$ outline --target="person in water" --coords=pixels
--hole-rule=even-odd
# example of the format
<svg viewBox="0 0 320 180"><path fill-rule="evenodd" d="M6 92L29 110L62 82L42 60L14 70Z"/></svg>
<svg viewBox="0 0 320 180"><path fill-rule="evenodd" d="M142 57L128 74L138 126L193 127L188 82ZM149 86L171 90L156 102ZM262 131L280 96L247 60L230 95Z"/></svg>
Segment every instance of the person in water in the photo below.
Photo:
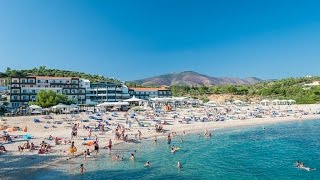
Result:
<svg viewBox="0 0 320 180"><path fill-rule="evenodd" d="M167 139L167 143L170 144L171 144L171 136L172 135L168 134Z"/></svg>
<svg viewBox="0 0 320 180"><path fill-rule="evenodd" d="M178 169L181 169L182 167L182 165L180 161L178 161L177 166Z"/></svg>
<svg viewBox="0 0 320 180"><path fill-rule="evenodd" d="M308 167L306 167L304 163L299 161L296 162L296 167L304 170L309 171L315 170L315 169Z"/></svg>
<svg viewBox="0 0 320 180"><path fill-rule="evenodd" d="M176 150L173 146L171 149L171 153L173 154L177 151Z"/></svg>
<svg viewBox="0 0 320 180"><path fill-rule="evenodd" d="M147 161L144 166L145 167L150 167L151 165L150 161Z"/></svg>
<svg viewBox="0 0 320 180"><path fill-rule="evenodd" d="M80 166L80 173L83 174L84 172L84 170L86 170L83 165L82 163Z"/></svg>
<svg viewBox="0 0 320 180"><path fill-rule="evenodd" d="M132 152L131 155L130 159L134 161L135 160L135 156Z"/></svg>

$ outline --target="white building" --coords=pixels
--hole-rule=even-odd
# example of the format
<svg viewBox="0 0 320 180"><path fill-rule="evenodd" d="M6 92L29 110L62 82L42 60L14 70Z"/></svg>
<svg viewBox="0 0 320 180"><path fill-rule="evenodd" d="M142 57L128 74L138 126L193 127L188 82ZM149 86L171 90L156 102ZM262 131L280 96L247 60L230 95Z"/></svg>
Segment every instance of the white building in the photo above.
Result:
<svg viewBox="0 0 320 180"><path fill-rule="evenodd" d="M162 88L129 88L129 94L132 96L134 96L140 99L148 100L152 98L163 98L172 97L172 93L171 90L164 87L160 87Z"/></svg>
<svg viewBox="0 0 320 180"><path fill-rule="evenodd" d="M78 78L74 77L60 77L38 76L31 76L29 77L15 78L11 78L10 93L10 103L13 108L18 107L22 105L22 104L26 104L30 101L35 101L37 93L42 90L51 90L57 93L61 93L67 95L69 99L73 100L76 103L84 103L86 99L86 94L85 83L88 80L82 80ZM83 86L82 88L80 82L83 82Z"/></svg>
<svg viewBox="0 0 320 180"><path fill-rule="evenodd" d="M86 93L86 103L89 104L96 104L106 102L116 102L131 98L128 92L128 87L123 84L119 83L100 82L98 83L91 83Z"/></svg>

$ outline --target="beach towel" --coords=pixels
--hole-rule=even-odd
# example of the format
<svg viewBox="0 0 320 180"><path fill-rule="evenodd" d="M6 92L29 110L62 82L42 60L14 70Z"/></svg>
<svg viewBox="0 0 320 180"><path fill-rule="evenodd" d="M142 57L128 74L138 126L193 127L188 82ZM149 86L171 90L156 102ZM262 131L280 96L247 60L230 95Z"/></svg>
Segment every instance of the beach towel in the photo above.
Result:
<svg viewBox="0 0 320 180"><path fill-rule="evenodd" d="M29 134L25 134L27 135L23 135L23 139L26 140L28 140L32 138L33 137Z"/></svg>

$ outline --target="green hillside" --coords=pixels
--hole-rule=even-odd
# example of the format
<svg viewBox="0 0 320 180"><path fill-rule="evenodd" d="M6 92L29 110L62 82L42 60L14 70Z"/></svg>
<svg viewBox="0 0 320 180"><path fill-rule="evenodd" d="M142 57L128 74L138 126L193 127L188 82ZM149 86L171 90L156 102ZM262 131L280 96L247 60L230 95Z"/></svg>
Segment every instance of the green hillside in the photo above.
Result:
<svg viewBox="0 0 320 180"><path fill-rule="evenodd" d="M20 70L16 70L9 68L6 69L5 72L0 72L0 78L20 77L31 76L43 76L62 77L77 77L81 78L88 79L92 82L98 82L102 81L107 82L120 82L119 80L115 79L108 78L100 75L93 75L81 72L69 71L67 70L51 69L46 68L46 66L39 66L41 67L36 67L32 69Z"/></svg>
<svg viewBox="0 0 320 180"><path fill-rule="evenodd" d="M300 104L305 104L320 103L320 86L316 86L308 87L303 85L316 81L320 81L320 77L312 77L308 78L290 78L268 82L259 83L254 85L221 85L208 87L204 86L193 87L187 86L170 86L174 96L182 96L205 97L211 94L227 94L251 96L255 96L263 98L276 99L291 99L295 100Z"/></svg>

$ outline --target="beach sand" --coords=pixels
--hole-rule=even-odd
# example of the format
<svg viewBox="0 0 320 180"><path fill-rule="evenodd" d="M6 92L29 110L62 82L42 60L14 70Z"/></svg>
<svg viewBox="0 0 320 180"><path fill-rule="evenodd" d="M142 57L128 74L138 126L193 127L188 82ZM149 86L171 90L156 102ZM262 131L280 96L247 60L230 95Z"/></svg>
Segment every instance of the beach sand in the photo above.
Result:
<svg viewBox="0 0 320 180"><path fill-rule="evenodd" d="M24 141L3 144L9 152L0 154L0 177L6 177L6 174L18 173L24 171L43 167L52 166L62 163L71 157L68 150L71 144L63 145L55 145L53 141L46 140L50 136L70 139L71 133L71 127L73 123L80 123L80 120L87 119L89 115L82 113L79 117L71 121L71 115L54 115L54 120L46 120L42 116L4 117L5 121L1 120L0 125L5 125L11 127L19 126L22 130L27 125L28 132L19 131L9 132L10 135L18 135L31 134L33 138L29 141L38 146L43 140L52 145L50 153L38 155L38 151L30 152L28 149L23 152L18 151L18 145L23 145ZM196 116L200 117L205 115L206 110L203 108L194 108L180 109L175 112L170 112L163 115L163 117L156 117L157 120L166 120L170 125L163 126L167 133L156 133L153 127L141 127L135 122L130 130L126 130L126 134L129 134L129 138L134 138L139 129L142 133L142 138L147 139L165 136L172 131L178 134L187 133L204 133L205 129L214 130L220 129L266 125L285 122L300 121L315 119L320 119L320 115L314 113L320 109L320 105L293 105L291 106L278 106L274 108L280 111L291 109L297 111L301 111L301 113L287 114L283 117L273 117L266 115L262 118L256 118L241 120L233 120L205 122L193 122L188 124L177 122L184 117L192 116ZM81 144L84 142L83 138L88 136L88 131L80 128L78 131L78 137L74 139L75 145L78 150L76 154L79 154L88 148L93 151L93 147L89 147ZM124 142L114 140L114 131L112 130L102 135L98 132L91 133L98 136L100 148L107 146L108 139L112 139L114 145ZM117 112L117 117L113 117L111 113L104 115L102 119L113 118L108 122L116 124L119 123L127 127L129 127L125 124L127 112ZM137 114L137 118L141 121L146 122L152 122L151 118L147 121L145 111ZM172 114L179 113L179 118L173 120ZM33 118L38 118L43 122L39 123L35 123ZM52 121L63 121L62 124L52 124ZM94 122L94 119L87 123L83 123L84 126ZM254 107L242 107L238 108L243 110ZM115 130L116 125L110 127ZM303 115L306 111L309 115ZM50 127L47 130L44 126ZM53 129L52 125L57 126ZM51 122L50 124L46 122Z"/></svg>

